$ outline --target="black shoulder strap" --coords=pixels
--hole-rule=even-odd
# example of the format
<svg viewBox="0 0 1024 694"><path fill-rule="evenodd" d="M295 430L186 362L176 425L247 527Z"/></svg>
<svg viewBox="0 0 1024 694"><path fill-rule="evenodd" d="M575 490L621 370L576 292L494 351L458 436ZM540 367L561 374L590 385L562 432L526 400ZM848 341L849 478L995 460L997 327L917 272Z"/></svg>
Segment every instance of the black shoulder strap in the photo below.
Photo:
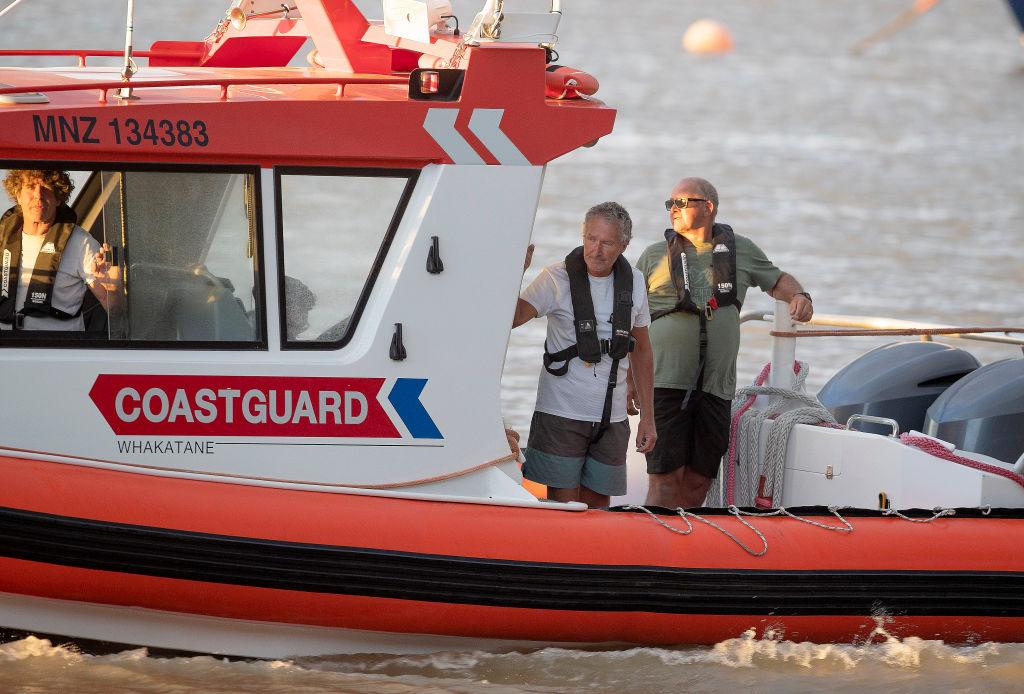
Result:
<svg viewBox="0 0 1024 694"><path fill-rule="evenodd" d="M718 307L733 305L739 310L742 306L737 297L736 266L736 244L735 235L730 225L716 223L713 227L712 267L714 280L714 295Z"/></svg>
<svg viewBox="0 0 1024 694"><path fill-rule="evenodd" d="M10 324L14 322L14 306L16 301L21 251L21 241L22 217L18 208L14 207L5 212L0 219L0 274L0 322Z"/></svg>
<svg viewBox="0 0 1024 694"><path fill-rule="evenodd" d="M565 263L569 281L571 299L573 310L577 352L578 358L587 363L600 363L602 351L597 331L597 322L590 287L589 277L583 255L583 246L575 249L566 256Z"/></svg>
<svg viewBox="0 0 1024 694"><path fill-rule="evenodd" d="M671 308L652 312L651 316L652 321L676 312L687 312L697 314L699 310L692 300L689 289L688 271L685 250L685 244L689 242L671 228L665 230L664 235L666 239L666 252L670 271L670 275L678 297L677 303Z"/></svg>
<svg viewBox="0 0 1024 694"><path fill-rule="evenodd" d="M620 255L614 267L613 288L615 297L612 318L612 338L607 350L609 356L616 360L622 360L631 350L631 339L633 296L633 270L629 263Z"/></svg>

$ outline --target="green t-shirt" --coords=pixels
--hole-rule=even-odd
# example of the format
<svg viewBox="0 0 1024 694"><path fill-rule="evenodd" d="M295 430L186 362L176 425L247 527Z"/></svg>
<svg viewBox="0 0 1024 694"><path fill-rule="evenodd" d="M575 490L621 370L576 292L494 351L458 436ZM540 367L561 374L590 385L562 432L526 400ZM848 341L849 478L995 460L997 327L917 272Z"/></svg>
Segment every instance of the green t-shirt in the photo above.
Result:
<svg viewBox="0 0 1024 694"><path fill-rule="evenodd" d="M699 357L699 320L696 315L685 312L675 312L652 322L650 336L654 351L655 387L682 389L690 389L695 383ZM730 401L734 397L736 388L736 367L740 338L739 312L736 306L724 306L715 311L712 320L707 321L708 347L702 391ZM764 291L771 290L782 273L749 238L736 234L736 280L738 301L743 302L748 289L755 285ZM635 265L646 278L651 313L671 308L677 303L678 297L670 274L665 242L661 241L646 248ZM711 244L707 244L697 252L688 244L686 256L692 299L697 306L704 306L712 294Z"/></svg>

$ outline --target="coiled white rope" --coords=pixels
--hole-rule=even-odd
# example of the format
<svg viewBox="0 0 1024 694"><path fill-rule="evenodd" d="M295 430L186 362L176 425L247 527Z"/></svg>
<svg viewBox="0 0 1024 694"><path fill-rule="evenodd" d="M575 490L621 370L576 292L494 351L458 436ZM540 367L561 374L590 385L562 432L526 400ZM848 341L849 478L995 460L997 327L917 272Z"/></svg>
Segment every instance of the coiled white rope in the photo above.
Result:
<svg viewBox="0 0 1024 694"><path fill-rule="evenodd" d="M837 425L836 420L817 399L802 391L809 369L805 362L798 362L793 389L763 385L768 373L768 366L763 370L753 385L738 389L732 405L732 439L726 460L707 497L723 505L753 506L760 491L760 481L764 478L764 494L776 501L781 501L784 481L785 459L789 436L794 426L799 423ZM761 432L766 419L775 419L766 444L764 458L760 455ZM769 397L768 406L761 409L752 408L753 400L760 395ZM804 406L792 410L784 411L793 401Z"/></svg>

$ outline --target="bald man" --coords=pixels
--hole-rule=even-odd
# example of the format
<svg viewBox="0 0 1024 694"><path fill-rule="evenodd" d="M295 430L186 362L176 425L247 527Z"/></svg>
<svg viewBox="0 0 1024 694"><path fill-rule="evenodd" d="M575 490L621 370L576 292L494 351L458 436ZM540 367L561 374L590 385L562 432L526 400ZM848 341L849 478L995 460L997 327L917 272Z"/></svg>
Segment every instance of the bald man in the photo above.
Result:
<svg viewBox="0 0 1024 694"><path fill-rule="evenodd" d="M730 226L716 222L720 199L713 185L702 178L684 178L673 188L665 204L672 227L665 230L665 239L647 247L636 264L646 280L652 322L650 333L655 358L654 423L659 436L653 450L647 456L649 487L646 504L672 508L688 508L702 505L729 444L730 409L736 386L736 364L740 339L739 312L747 290L755 285L776 299L788 302L792 319L807 322L813 314L811 298L794 277L778 269L750 239L734 233Z"/></svg>

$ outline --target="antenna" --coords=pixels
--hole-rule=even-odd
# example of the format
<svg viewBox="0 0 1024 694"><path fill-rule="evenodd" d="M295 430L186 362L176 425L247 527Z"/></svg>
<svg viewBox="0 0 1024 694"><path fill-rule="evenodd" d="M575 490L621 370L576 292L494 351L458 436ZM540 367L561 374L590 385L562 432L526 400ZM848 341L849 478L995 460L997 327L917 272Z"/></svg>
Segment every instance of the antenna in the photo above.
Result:
<svg viewBox="0 0 1024 694"><path fill-rule="evenodd" d="M132 57L133 47L133 28L134 0L128 0L127 5L126 32L124 59L123 69L121 75L123 82L128 83L133 75L138 71ZM132 95L132 89L128 86L121 88L118 92L118 97L122 99L132 99L137 98Z"/></svg>
<svg viewBox="0 0 1024 694"><path fill-rule="evenodd" d="M1 10L0 11L0 18L6 14L12 10L24 0L15 0Z"/></svg>

